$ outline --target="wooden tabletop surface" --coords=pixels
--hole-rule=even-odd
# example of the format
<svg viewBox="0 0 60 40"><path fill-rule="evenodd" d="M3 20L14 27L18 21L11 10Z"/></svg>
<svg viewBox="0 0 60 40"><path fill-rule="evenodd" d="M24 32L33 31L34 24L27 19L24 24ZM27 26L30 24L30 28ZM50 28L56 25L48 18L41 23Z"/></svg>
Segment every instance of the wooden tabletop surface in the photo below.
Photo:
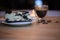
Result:
<svg viewBox="0 0 60 40"><path fill-rule="evenodd" d="M0 40L60 40L60 23L54 23L57 21L59 21L60 22L60 17L56 16L51 16L49 17L45 17L45 20L52 20L52 22L47 24L37 23L32 23L32 25L26 26L20 27L22 26L19 27L15 26L17 27L8 26L0 23Z"/></svg>

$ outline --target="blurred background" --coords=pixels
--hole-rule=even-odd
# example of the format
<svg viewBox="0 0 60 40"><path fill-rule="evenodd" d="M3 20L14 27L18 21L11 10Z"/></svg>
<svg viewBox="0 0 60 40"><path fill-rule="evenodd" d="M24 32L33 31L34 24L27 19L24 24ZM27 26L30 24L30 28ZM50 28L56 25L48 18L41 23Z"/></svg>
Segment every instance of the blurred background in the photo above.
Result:
<svg viewBox="0 0 60 40"><path fill-rule="evenodd" d="M0 0L0 10L13 9L33 9L34 7L34 1L36 0ZM43 4L45 4L49 6L49 10L60 10L60 6L59 5L60 1L58 0L42 0L43 2Z"/></svg>

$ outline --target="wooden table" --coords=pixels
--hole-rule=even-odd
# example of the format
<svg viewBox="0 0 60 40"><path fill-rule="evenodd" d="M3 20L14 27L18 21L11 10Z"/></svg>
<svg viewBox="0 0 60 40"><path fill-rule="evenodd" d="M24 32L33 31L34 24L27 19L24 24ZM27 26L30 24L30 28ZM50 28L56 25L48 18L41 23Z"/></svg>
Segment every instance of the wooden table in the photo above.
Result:
<svg viewBox="0 0 60 40"><path fill-rule="evenodd" d="M54 23L56 22L54 21L59 21L60 22L60 16L46 16L45 19L48 20L52 20L52 22L47 24L37 23L33 23L32 25L21 27L16 27L18 26L15 27L9 26L2 24L0 24L0 40L60 40L60 23Z"/></svg>

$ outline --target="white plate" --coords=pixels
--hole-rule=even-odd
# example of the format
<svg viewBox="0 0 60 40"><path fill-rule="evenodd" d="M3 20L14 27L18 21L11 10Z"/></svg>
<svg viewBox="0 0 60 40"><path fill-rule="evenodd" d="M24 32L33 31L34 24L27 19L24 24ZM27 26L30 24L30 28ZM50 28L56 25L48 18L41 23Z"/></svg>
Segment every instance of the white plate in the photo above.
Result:
<svg viewBox="0 0 60 40"><path fill-rule="evenodd" d="M16 24L16 26L21 25L27 25L33 23L31 22L20 22L12 23L8 23L4 21L1 23L11 25L15 26Z"/></svg>

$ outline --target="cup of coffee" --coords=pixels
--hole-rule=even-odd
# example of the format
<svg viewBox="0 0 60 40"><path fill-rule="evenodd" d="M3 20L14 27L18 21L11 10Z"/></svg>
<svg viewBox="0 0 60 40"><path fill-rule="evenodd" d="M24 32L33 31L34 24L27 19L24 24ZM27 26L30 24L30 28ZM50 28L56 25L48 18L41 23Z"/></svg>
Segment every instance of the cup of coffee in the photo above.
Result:
<svg viewBox="0 0 60 40"><path fill-rule="evenodd" d="M5 22L9 23L22 22L32 22L32 17L30 16L30 12L26 10L21 10L13 11L9 10L5 12Z"/></svg>

